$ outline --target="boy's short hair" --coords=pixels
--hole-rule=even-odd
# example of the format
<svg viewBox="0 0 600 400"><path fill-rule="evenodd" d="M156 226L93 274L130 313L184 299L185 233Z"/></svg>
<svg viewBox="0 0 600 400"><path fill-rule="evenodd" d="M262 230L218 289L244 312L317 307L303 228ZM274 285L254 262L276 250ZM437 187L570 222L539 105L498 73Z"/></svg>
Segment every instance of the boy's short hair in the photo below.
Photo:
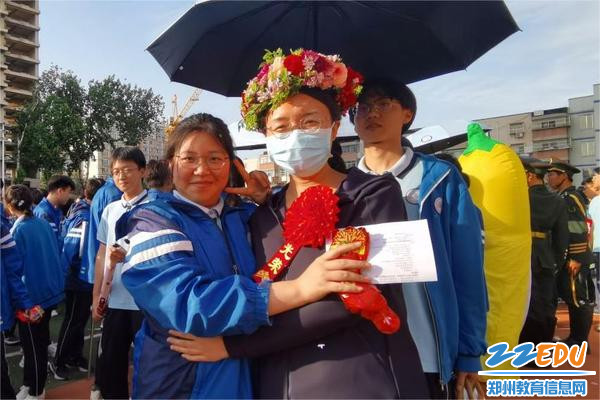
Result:
<svg viewBox="0 0 600 400"><path fill-rule="evenodd" d="M171 181L171 172L167 163L165 160L150 160L147 165L146 172L145 183L151 188L160 188L164 186Z"/></svg>
<svg viewBox="0 0 600 400"><path fill-rule="evenodd" d="M33 203L35 205L39 204L43 199L45 197L46 197L42 191L40 189L36 188L30 188L31 191Z"/></svg>
<svg viewBox="0 0 600 400"><path fill-rule="evenodd" d="M146 161L145 157L143 153L139 148L132 146L122 146L114 149L111 156L111 167L117 161L131 161L135 163L140 169L146 167Z"/></svg>
<svg viewBox="0 0 600 400"><path fill-rule="evenodd" d="M104 183L104 180L97 178L91 178L87 180L87 181L84 188L84 197L91 201L96 193Z"/></svg>
<svg viewBox="0 0 600 400"><path fill-rule="evenodd" d="M72 191L75 190L75 183L70 177L62 175L55 175L50 178L48 182L48 192L52 192L58 189L70 187Z"/></svg>
<svg viewBox="0 0 600 400"><path fill-rule="evenodd" d="M359 103L364 101L369 97L374 96L378 96L392 99L400 103L403 108L411 110L413 112L413 116L411 120L403 126L402 133L405 133L410 127L416 116L417 108L417 103L415 95L409 87L401 82L386 78L376 78L372 79L368 79L364 82L362 91L358 98ZM350 111L350 119L353 124L357 109L352 108Z"/></svg>

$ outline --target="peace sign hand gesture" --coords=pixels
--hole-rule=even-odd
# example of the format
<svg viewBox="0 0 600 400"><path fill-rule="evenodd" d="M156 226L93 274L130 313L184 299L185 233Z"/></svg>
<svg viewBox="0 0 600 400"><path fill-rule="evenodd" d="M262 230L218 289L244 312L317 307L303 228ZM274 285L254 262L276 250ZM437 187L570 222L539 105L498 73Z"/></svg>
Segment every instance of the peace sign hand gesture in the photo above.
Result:
<svg viewBox="0 0 600 400"><path fill-rule="evenodd" d="M234 194L248 197L258 204L264 204L266 201L271 191L270 183L267 175L261 171L253 171L249 173L246 170L243 164L240 160L236 159L233 162L235 166L241 175L245 183L245 187L240 188L234 187L227 187L223 190L227 193Z"/></svg>

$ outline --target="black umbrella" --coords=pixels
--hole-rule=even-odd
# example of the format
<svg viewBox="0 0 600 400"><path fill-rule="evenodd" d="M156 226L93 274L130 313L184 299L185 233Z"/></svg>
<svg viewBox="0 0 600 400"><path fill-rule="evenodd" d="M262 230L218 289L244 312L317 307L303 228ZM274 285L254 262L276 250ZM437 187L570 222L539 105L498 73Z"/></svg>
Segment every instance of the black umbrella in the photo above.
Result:
<svg viewBox="0 0 600 400"><path fill-rule="evenodd" d="M409 83L463 69L519 29L504 3L499 1L293 1L207 1L195 5L147 48L172 80L228 96L239 96L248 81L255 75L265 49L281 48L285 51L302 47L328 54L340 54L346 64L367 76L387 77Z"/></svg>

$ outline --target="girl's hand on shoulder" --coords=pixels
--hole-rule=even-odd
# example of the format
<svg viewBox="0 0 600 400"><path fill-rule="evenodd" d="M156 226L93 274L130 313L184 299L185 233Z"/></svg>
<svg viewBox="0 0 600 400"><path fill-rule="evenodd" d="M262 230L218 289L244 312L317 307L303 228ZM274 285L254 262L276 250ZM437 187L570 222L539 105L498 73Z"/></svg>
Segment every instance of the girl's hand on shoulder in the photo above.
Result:
<svg viewBox="0 0 600 400"><path fill-rule="evenodd" d="M170 337L166 339L170 345L170 349L180 353L182 357L191 362L214 362L229 358L229 355L225 347L222 337L198 337L194 335L173 330L169 330Z"/></svg>

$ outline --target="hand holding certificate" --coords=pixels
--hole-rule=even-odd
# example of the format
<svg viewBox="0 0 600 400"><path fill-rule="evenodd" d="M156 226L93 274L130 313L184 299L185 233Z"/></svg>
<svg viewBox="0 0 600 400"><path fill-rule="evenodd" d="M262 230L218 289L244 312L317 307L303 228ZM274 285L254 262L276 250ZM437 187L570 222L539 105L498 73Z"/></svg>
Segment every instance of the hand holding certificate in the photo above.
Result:
<svg viewBox="0 0 600 400"><path fill-rule="evenodd" d="M358 283L364 290L358 293L342 293L340 296L346 308L353 313L359 314L373 323L379 331L385 334L394 334L400 327L400 320L396 313L389 307L387 301L375 285L363 283ZM340 257L343 259L351 259L364 260L368 259L370 248L370 238L365 228L346 227L338 230L334 233L330 248L345 244L358 242L363 243L361 247Z"/></svg>
<svg viewBox="0 0 600 400"><path fill-rule="evenodd" d="M370 235L370 250L368 260L372 267L364 273L372 279L373 283L380 284L386 284L412 282L422 282L437 281L437 274L432 244L426 219L414 221L395 222L363 226Z"/></svg>

